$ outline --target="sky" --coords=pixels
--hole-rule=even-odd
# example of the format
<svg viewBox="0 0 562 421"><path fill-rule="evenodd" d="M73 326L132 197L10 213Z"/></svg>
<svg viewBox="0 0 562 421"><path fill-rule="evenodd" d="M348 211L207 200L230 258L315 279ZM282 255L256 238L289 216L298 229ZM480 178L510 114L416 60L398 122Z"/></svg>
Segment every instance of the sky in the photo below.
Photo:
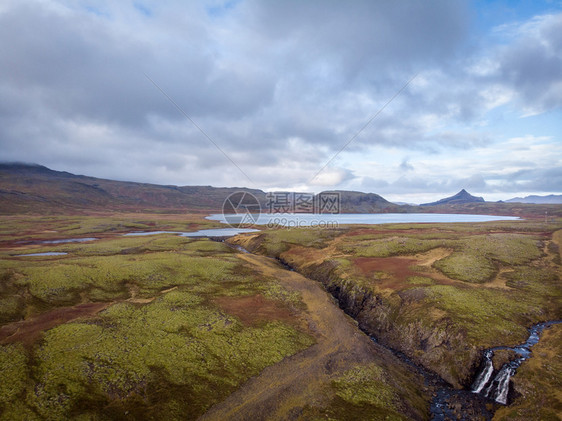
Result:
<svg viewBox="0 0 562 421"><path fill-rule="evenodd" d="M455 193L463 188L488 200L505 200L516 196L562 194L562 1L352 0L223 1L111 0L1 0L0 5L0 161L36 163L58 170L104 178L161 184L230 186L311 192L336 189L377 193L391 201L423 204Z"/></svg>

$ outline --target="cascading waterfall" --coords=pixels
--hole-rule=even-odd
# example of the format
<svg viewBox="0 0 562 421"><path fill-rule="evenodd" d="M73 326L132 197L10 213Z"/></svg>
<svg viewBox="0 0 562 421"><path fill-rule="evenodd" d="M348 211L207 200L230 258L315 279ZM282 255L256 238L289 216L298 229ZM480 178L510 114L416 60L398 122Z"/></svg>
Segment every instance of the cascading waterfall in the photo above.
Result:
<svg viewBox="0 0 562 421"><path fill-rule="evenodd" d="M509 366L509 364L505 364L500 371L494 380L497 384L496 393L494 399L499 403L503 404L507 404L507 399L509 391L509 383L511 376L515 373L515 369Z"/></svg>
<svg viewBox="0 0 562 421"><path fill-rule="evenodd" d="M506 405L508 400L510 379L522 363L532 355L530 348L538 342L542 331L546 328L554 324L562 323L562 321L558 320L536 324L528 330L530 334L526 342L515 347L497 347L486 350L484 354L484 362L482 370L479 372L472 386L473 393L480 394L494 400L499 403ZM510 350L515 352L518 356L516 359L503 365L499 371L493 377L494 371L492 358L494 350Z"/></svg>
<svg viewBox="0 0 562 421"><path fill-rule="evenodd" d="M492 361L493 351L489 350L484 353L485 363L484 367L478 375L472 387L472 391L475 393L480 393L484 388L493 374L493 363Z"/></svg>

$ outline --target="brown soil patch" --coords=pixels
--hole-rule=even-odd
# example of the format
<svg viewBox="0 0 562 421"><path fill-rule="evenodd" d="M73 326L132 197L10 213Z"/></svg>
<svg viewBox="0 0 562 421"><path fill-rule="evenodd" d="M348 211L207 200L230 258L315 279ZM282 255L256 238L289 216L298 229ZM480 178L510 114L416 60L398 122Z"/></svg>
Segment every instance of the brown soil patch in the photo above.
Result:
<svg viewBox="0 0 562 421"><path fill-rule="evenodd" d="M504 276L505 273L513 272L514 270L515 269L507 268L500 268L499 272L497 274L493 280L483 285L483 286L488 287L506 289L511 289L510 287L506 285L507 280Z"/></svg>
<svg viewBox="0 0 562 421"><path fill-rule="evenodd" d="M439 247L429 251L425 253L421 253L414 256L417 261L417 265L422 266L430 267L437 261L447 257L453 253L453 250L447 248Z"/></svg>
<svg viewBox="0 0 562 421"><path fill-rule="evenodd" d="M363 274L369 275L376 271L388 273L393 277L400 281L404 281L411 276L418 275L419 273L411 270L410 267L416 264L416 260L411 258L397 257L378 258L370 257L362 257L354 259L354 264L360 269Z"/></svg>
<svg viewBox="0 0 562 421"><path fill-rule="evenodd" d="M377 285L381 288L399 289L407 280L410 276L421 276L430 278L442 284L456 284L460 282L447 277L432 266L435 262L448 256L454 251L446 248L439 247L424 253L420 253L413 256L403 256L380 258L376 258L362 257L354 259L354 263L364 275L370 275L376 272L382 272L389 276L377 282ZM415 270L411 268L415 266Z"/></svg>
<svg viewBox="0 0 562 421"><path fill-rule="evenodd" d="M294 318L289 310L275 301L266 298L260 294L256 295L243 297L220 297L213 300L224 311L239 318L245 325L255 325L261 321L274 320L280 320L288 322L292 322Z"/></svg>
<svg viewBox="0 0 562 421"><path fill-rule="evenodd" d="M36 341L43 332L56 326L81 317L90 316L95 314L109 306L112 303L99 302L94 303L85 303L70 307L58 308L42 314L27 320L10 323L0 327L0 344L19 342L29 345Z"/></svg>

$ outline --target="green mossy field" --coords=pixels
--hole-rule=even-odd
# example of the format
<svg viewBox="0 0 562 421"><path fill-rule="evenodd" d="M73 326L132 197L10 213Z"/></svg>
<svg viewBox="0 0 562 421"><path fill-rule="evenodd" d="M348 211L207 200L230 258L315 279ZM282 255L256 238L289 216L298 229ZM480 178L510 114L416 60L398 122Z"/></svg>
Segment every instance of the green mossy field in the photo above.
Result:
<svg viewBox="0 0 562 421"><path fill-rule="evenodd" d="M320 345L313 324L303 322L311 313L300 291L289 288L290 278L275 270L260 269L226 243L167 234L144 236L122 236L131 231L188 231L219 226L196 215L103 214L98 215L3 217L0 227L0 420L195 419L226 399L266 369ZM471 224L400 224L373 226L345 226L335 229L302 228L294 229L274 228L228 240L253 252L277 258L305 276L322 283L361 328L458 387L468 385L477 367L482 349L500 345L515 345L526 339L527 327L540 321L562 318L561 258L562 220L547 223L520 221ZM330 381L315 385L324 392L300 413L300 419L409 419L405 414L425 414L428 403L426 392L390 355L383 361L369 356L368 362L347 362L345 370L317 367ZM553 327L538 355L513 378L521 396L541 396L546 390L559 388L560 376L549 362L560 338ZM515 419L531 410L523 400L516 400L517 412L499 411L499 419ZM545 395L542 413L546 418L556 411L557 395ZM52 240L96 237L90 242L41 243ZM44 252L68 253L60 256L17 256Z"/></svg>
<svg viewBox="0 0 562 421"><path fill-rule="evenodd" d="M207 239L191 239L170 234L132 237L118 235L125 231L154 230L154 224L135 220L103 218L70 218L65 225L63 217L22 221L24 234L19 231L19 223L3 224L3 239L15 240L0 249L0 328L5 330L0 340L0 419L194 419L238 388L247 379L260 373L264 368L314 344L314 339L293 322L271 318L247 325L215 304L216 297L235 298L259 294L282 308L301 308L299 295L286 290L277 280L256 274L235 256L235 252L225 244ZM65 323L55 319L65 311L91 302L105 303L105 309L93 314L77 314ZM89 243L29 244L33 240L87 236L92 238L98 234L100 239ZM164 221L157 229L187 230L196 224ZM63 256L18 257L14 255L52 251L69 253ZM10 326L16 326L20 341L12 340ZM33 335L31 327L44 326L39 335ZM18 325L20 320L28 321L28 325Z"/></svg>
<svg viewBox="0 0 562 421"><path fill-rule="evenodd" d="M304 408L303 417L312 414L347 419L349 414L373 414L402 420L407 413L422 419L426 412L427 398L416 378L390 357L378 361L366 336L361 349L352 358L339 361L340 345L337 340L327 341L329 327L313 327L314 311L333 311L325 308L309 310L311 296L305 304L301 292L282 276L288 272L274 261L266 259L275 269L268 273L225 243L203 238L188 238L169 233L146 236L123 236L130 231L192 231L217 225L196 216L115 214L103 216L6 217L1 225L0 250L0 420L72 420L139 419L170 420L197 419L269 368L273 369L292 356L300 358L302 370L307 370L316 389L324 391L312 408ZM341 232L315 230L307 235L305 245L319 250ZM339 368L327 375L325 369L306 353L312 346L321 351L327 362L334 358ZM268 248L301 238L301 233L277 228ZM342 337L357 339L358 330L330 300L329 304L343 320ZM43 243L74 238L96 238L85 242ZM288 381L302 383L302 379L293 378L293 368L289 366ZM55 256L25 256L45 252L67 253ZM317 286L312 280L300 279L302 289L308 293L307 282Z"/></svg>

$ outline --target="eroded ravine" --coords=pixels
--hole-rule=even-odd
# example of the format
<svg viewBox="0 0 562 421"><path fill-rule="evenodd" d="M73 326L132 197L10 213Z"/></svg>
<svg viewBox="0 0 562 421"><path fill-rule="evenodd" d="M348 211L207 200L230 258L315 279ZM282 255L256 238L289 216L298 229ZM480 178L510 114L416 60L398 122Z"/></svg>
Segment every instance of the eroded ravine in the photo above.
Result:
<svg viewBox="0 0 562 421"><path fill-rule="evenodd" d="M432 420L449 420L453 419L470 420L474 419L491 420L495 411L501 404L505 405L509 402L507 397L509 393L510 376L515 373L515 368L509 371L509 376L501 376L502 370L483 374L488 377L486 387L490 384L489 380L496 381L496 391L488 397L485 393L475 393L469 388L460 389L453 387L436 374L413 362L402 353L387 347L387 349L409 366L411 370L423 376L425 383L425 387L432 391L433 395L430 406ZM537 325L530 328L531 335L530 339L534 337L538 342L538 337L535 332ZM293 268L287 262L280 260L286 269L291 269L292 273L299 268ZM342 301L337 300L343 311L352 316ZM558 321L544 323L539 325L551 324ZM518 367L524 360L517 361ZM374 342L378 342L375 338L371 336ZM530 358L529 354L524 358ZM334 295L336 299L341 298ZM370 331L365 333L370 335ZM248 256L256 256L251 254Z"/></svg>
<svg viewBox="0 0 562 421"><path fill-rule="evenodd" d="M251 379L224 401L214 406L199 419L204 420L226 420L297 419L305 406L312 404L322 405L329 396L327 388L335 377L359 364L376 363L380 365L394 365L407 372L409 370L387 350L371 342L369 337L360 331L354 321L341 310L320 284L292 271L288 271L271 258L252 254L240 254L238 256L260 273L274 277L287 289L298 292L307 309L303 314L309 331L315 338L317 343L307 349L265 369L260 375ZM425 416L411 411L405 415L413 419L420 419Z"/></svg>

